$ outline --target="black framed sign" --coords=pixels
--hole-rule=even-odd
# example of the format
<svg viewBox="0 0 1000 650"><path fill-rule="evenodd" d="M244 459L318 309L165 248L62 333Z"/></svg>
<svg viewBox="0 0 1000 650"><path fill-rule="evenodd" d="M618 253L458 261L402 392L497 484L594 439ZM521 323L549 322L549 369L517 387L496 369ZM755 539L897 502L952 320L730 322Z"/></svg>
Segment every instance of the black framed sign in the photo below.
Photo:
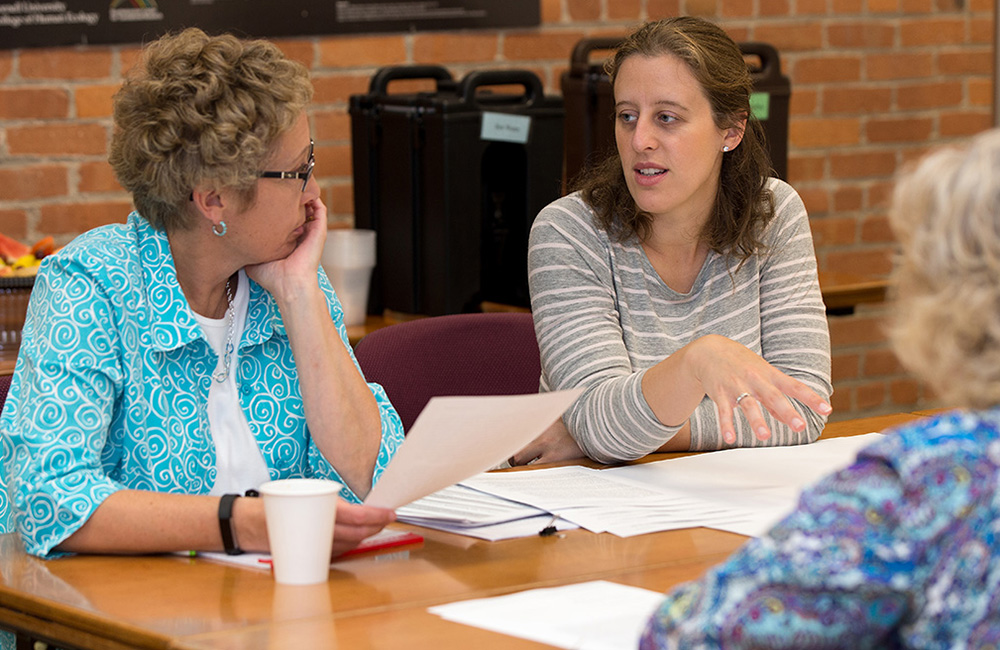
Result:
<svg viewBox="0 0 1000 650"><path fill-rule="evenodd" d="M535 26L540 23L540 0L130 0L0 0L0 48L47 47L86 44L142 43L172 30L195 26L214 33L229 32L242 36L265 37L285 37L327 34L346 34Z"/></svg>

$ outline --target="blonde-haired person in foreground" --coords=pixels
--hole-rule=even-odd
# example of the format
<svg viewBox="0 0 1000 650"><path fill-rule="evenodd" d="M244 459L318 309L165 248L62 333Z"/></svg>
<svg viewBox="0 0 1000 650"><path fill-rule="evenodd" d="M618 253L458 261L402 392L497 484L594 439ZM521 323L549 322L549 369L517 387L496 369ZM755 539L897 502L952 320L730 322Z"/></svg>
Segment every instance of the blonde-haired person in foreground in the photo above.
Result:
<svg viewBox="0 0 1000 650"><path fill-rule="evenodd" d="M315 162L306 106L313 93L307 70L266 41L246 41L191 29L154 41L116 95L110 162L121 185L132 194L136 209L124 223L88 231L41 265L32 296L10 394L0 419L9 504L0 489L0 529L12 524L31 553L45 557L66 552L109 553L269 550L261 499L235 498L271 478L318 477L341 481L346 502L337 510L336 551L346 550L394 519L392 511L360 505L403 437L401 422L379 385L367 385L350 351L340 305L319 263L327 231L327 214L313 170Z"/></svg>
<svg viewBox="0 0 1000 650"><path fill-rule="evenodd" d="M989 648L1000 643L1000 522L1000 177L1000 130L978 135L967 148L937 150L897 184L891 221L903 248L896 275L899 295L894 314L893 342L901 360L936 391L944 403L963 408L901 427L861 452L853 465L824 479L802 495L798 508L766 535L752 541L701 579L673 590L649 622L641 648L923 648Z"/></svg>

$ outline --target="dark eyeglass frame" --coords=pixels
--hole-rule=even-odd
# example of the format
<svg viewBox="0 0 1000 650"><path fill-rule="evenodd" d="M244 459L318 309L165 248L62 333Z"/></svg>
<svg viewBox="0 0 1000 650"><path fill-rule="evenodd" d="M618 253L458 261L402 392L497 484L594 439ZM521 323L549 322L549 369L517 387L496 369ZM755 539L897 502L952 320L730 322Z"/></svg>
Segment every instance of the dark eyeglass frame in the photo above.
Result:
<svg viewBox="0 0 1000 650"><path fill-rule="evenodd" d="M310 143L309 156L306 165L306 171L263 171L259 172L259 178L290 179L302 179L302 185L301 191L304 192L315 168L314 142L311 138Z"/></svg>

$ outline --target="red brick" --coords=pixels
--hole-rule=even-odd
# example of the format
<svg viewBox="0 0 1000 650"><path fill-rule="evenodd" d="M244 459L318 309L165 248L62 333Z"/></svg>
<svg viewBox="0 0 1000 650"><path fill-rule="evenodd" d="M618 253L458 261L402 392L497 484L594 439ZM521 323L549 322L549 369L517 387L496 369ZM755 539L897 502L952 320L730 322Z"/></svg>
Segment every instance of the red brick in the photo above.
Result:
<svg viewBox="0 0 1000 650"><path fill-rule="evenodd" d="M561 0L541 0L541 20L542 24L546 24L559 23L563 21Z"/></svg>
<svg viewBox="0 0 1000 650"><path fill-rule="evenodd" d="M924 142L930 137L933 130L933 118L888 118L886 119L873 119L867 124L866 135L869 141L878 143L895 142Z"/></svg>
<svg viewBox="0 0 1000 650"><path fill-rule="evenodd" d="M607 16L609 20L637 19L640 17L641 7L639 0L615 0L607 3Z"/></svg>
<svg viewBox="0 0 1000 650"><path fill-rule="evenodd" d="M301 39L274 39L272 42L281 50L286 57L302 64L307 68L313 68L316 58L316 52L313 40Z"/></svg>
<svg viewBox="0 0 1000 650"><path fill-rule="evenodd" d="M318 178L339 177L352 177L351 149L349 145L317 145L315 150L316 164L316 174Z"/></svg>
<svg viewBox="0 0 1000 650"><path fill-rule="evenodd" d="M970 20L970 33L969 42L973 43L988 44L992 44L994 37L993 18L972 17Z"/></svg>
<svg viewBox="0 0 1000 650"><path fill-rule="evenodd" d="M833 413L830 418L830 421L835 421L839 419L845 419L853 413L853 400L854 392L852 388L848 387L842 387L835 385L833 394L831 397L831 405L833 408Z"/></svg>
<svg viewBox="0 0 1000 650"><path fill-rule="evenodd" d="M649 18L653 20L673 16L681 15L680 0L647 0L647 11ZM699 3L694 3L698 6L692 7L692 0L686 0L688 14L701 16L716 15L715 6L716 0L703 0ZM707 9L710 5L711 9Z"/></svg>
<svg viewBox="0 0 1000 650"><path fill-rule="evenodd" d="M447 33L416 34L413 43L413 58L416 63L433 63L441 65L460 62L492 62L496 60L498 52L498 38L495 34L463 33L453 34Z"/></svg>
<svg viewBox="0 0 1000 650"><path fill-rule="evenodd" d="M313 136L316 141L351 141L351 116L344 110L316 111L312 113Z"/></svg>
<svg viewBox="0 0 1000 650"><path fill-rule="evenodd" d="M892 106L892 89L880 85L876 87L855 85L847 86L838 86L824 89L822 95L823 113L828 115L841 114L859 114L868 115L890 111Z"/></svg>
<svg viewBox="0 0 1000 650"><path fill-rule="evenodd" d="M873 249L842 251L831 251L826 254L826 268L831 271L837 271L875 275L886 275L892 271L892 249Z"/></svg>
<svg viewBox="0 0 1000 650"><path fill-rule="evenodd" d="M970 79L968 82L968 95L970 104L977 106L992 106L993 100L993 88L992 81L987 79Z"/></svg>
<svg viewBox="0 0 1000 650"><path fill-rule="evenodd" d="M13 69L13 52L9 50L4 51L0 51L0 81L5 81L10 75Z"/></svg>
<svg viewBox="0 0 1000 650"><path fill-rule="evenodd" d="M827 27L827 36L830 46L837 48L864 49L888 48L894 44L896 29L893 24L881 21L858 21L832 24Z"/></svg>
<svg viewBox="0 0 1000 650"><path fill-rule="evenodd" d="M758 16L763 17L777 16L786 17L791 13L790 0L759 0L759 7Z"/></svg>
<svg viewBox="0 0 1000 650"><path fill-rule="evenodd" d="M125 74L136 66L140 62L142 51L139 47L124 47L119 52L120 66L123 74Z"/></svg>
<svg viewBox="0 0 1000 650"><path fill-rule="evenodd" d="M874 14L885 13L895 13L899 11L900 0L868 0L867 3L869 11Z"/></svg>
<svg viewBox="0 0 1000 650"><path fill-rule="evenodd" d="M720 13L720 17L748 17L754 14L754 0L721 0Z"/></svg>
<svg viewBox="0 0 1000 650"><path fill-rule="evenodd" d="M844 15L857 14L862 12L864 8L864 0L832 0L832 13L835 15Z"/></svg>
<svg viewBox="0 0 1000 650"><path fill-rule="evenodd" d="M936 18L928 19L904 20L900 22L900 45L904 47L928 45L954 45L967 42L966 36L965 22L963 18Z"/></svg>
<svg viewBox="0 0 1000 650"><path fill-rule="evenodd" d="M856 353L852 354L833 354L831 360L831 378L834 383L848 379L854 379L860 377L860 355Z"/></svg>
<svg viewBox="0 0 1000 650"><path fill-rule="evenodd" d="M922 13L926 14L935 11L935 0L902 0L902 6L901 11L905 14L918 14Z"/></svg>
<svg viewBox="0 0 1000 650"><path fill-rule="evenodd" d="M940 114L939 130L942 137L957 137L974 135L993 126L993 119L991 113L981 112L966 112L946 113Z"/></svg>
<svg viewBox="0 0 1000 650"><path fill-rule="evenodd" d="M31 165L0 168L0 200L26 200L66 195L68 191L68 178L66 166L52 164L50 165Z"/></svg>
<svg viewBox="0 0 1000 650"><path fill-rule="evenodd" d="M824 83L835 82L856 81L860 79L861 71L861 58L856 56L828 57L818 57L800 58L795 64L791 75L797 84Z"/></svg>
<svg viewBox="0 0 1000 650"><path fill-rule="evenodd" d="M904 380L897 380L890 383L890 393L893 404L900 405L914 405L919 402L921 390L921 383L914 379L906 379Z"/></svg>
<svg viewBox="0 0 1000 650"><path fill-rule="evenodd" d="M814 147L831 147L841 145L852 145L859 142L861 125L859 119L845 118L837 118L835 119L800 119L792 122L789 127L789 142L794 146L803 148Z"/></svg>
<svg viewBox="0 0 1000 650"><path fill-rule="evenodd" d="M80 233L102 225L113 223L124 223L132 207L130 201L109 201L104 202L65 204L54 204L46 205L41 208L41 217L38 229L42 232L53 235Z"/></svg>
<svg viewBox="0 0 1000 650"><path fill-rule="evenodd" d="M803 181L821 180L825 175L826 163L826 156L794 155L789 155L788 166L788 177L793 186Z"/></svg>
<svg viewBox="0 0 1000 650"><path fill-rule="evenodd" d="M795 89L791 94L789 100L789 111L790 115L794 116L817 115L819 93L815 90L811 89Z"/></svg>
<svg viewBox="0 0 1000 650"><path fill-rule="evenodd" d="M830 155L831 171L832 177L841 179L891 175L896 170L896 157L894 152L888 151L853 151L848 153L835 153Z"/></svg>
<svg viewBox="0 0 1000 650"><path fill-rule="evenodd" d="M894 187L894 183L890 180L885 182L875 184L869 187L868 192L868 208L885 208L889 205Z"/></svg>
<svg viewBox="0 0 1000 650"><path fill-rule="evenodd" d="M353 215L354 211L354 200L352 183L350 181L333 184L328 190L329 204L330 210L338 214L346 214Z"/></svg>
<svg viewBox="0 0 1000 650"><path fill-rule="evenodd" d="M866 352L864 360L864 375L867 377L878 377L898 374L902 372L903 368L895 354L889 349L883 350L871 350Z"/></svg>
<svg viewBox="0 0 1000 650"><path fill-rule="evenodd" d="M0 119L66 119L69 115L69 99L66 91L58 88L33 87L0 88Z"/></svg>
<svg viewBox="0 0 1000 650"><path fill-rule="evenodd" d="M886 215L874 215L864 219L861 224L861 241L867 243L890 243L895 241L895 237L890 226L889 221Z"/></svg>
<svg viewBox="0 0 1000 650"><path fill-rule="evenodd" d="M949 82L927 83L900 86L897 91L897 105L900 110L917 110L931 108L958 106L962 101L963 94L962 83L958 81L947 81Z"/></svg>
<svg viewBox="0 0 1000 650"><path fill-rule="evenodd" d="M822 49L824 45L821 24L812 22L804 23L769 23L757 25L754 31L755 39L772 44L779 52L814 51Z"/></svg>
<svg viewBox="0 0 1000 650"><path fill-rule="evenodd" d="M826 0L800 0L795 3L795 15L801 15L805 16L816 15L822 15L827 13L827 4Z"/></svg>
<svg viewBox="0 0 1000 650"><path fill-rule="evenodd" d="M118 83L113 85L83 86L76 88L74 93L76 104L77 117L85 119L92 118L110 117L112 113L112 98L120 86Z"/></svg>
<svg viewBox="0 0 1000 650"><path fill-rule="evenodd" d="M585 36L580 32L521 32L511 33L506 36L503 46L503 55L507 60L515 61L545 59L567 60L575 44Z"/></svg>
<svg viewBox="0 0 1000 650"><path fill-rule="evenodd" d="M888 54L868 54L866 62L866 76L868 80L879 81L898 79L930 77L934 72L933 57L930 53L890 53Z"/></svg>
<svg viewBox="0 0 1000 650"><path fill-rule="evenodd" d="M570 21L593 21L601 18L601 4L600 0L567 0L567 8Z"/></svg>
<svg viewBox="0 0 1000 650"><path fill-rule="evenodd" d="M993 58L991 50L979 50L973 51L966 47L963 51L949 52L943 52L938 55L938 70L943 74L949 76L980 75L988 75L992 73Z"/></svg>
<svg viewBox="0 0 1000 650"><path fill-rule="evenodd" d="M100 162L89 162L81 163L79 169L79 192L96 193L119 192L124 191L118 183L110 166L105 160Z"/></svg>
<svg viewBox="0 0 1000 650"><path fill-rule="evenodd" d="M27 241L28 227L28 216L25 211L16 209L0 209L0 232L16 240L23 242Z"/></svg>
<svg viewBox="0 0 1000 650"><path fill-rule="evenodd" d="M407 63L405 42L402 36L361 36L359 37L335 37L320 39L319 44L319 65L323 67L344 68L363 66L383 66Z"/></svg>
<svg viewBox="0 0 1000 650"><path fill-rule="evenodd" d="M850 245L856 243L857 222L854 218L839 217L811 218L809 219L815 247L821 247Z"/></svg>
<svg viewBox="0 0 1000 650"><path fill-rule="evenodd" d="M840 185L833 191L833 203L832 208L834 212L840 214L860 210L863 206L864 196L861 187L849 185Z"/></svg>
<svg viewBox="0 0 1000 650"><path fill-rule="evenodd" d="M886 397L886 385L883 383L870 383L855 388L855 407L860 410L876 408L884 404Z"/></svg>
<svg viewBox="0 0 1000 650"><path fill-rule="evenodd" d="M7 138L9 150L12 155L25 155L29 154L46 155L100 155L106 152L107 131L105 127L95 124L59 123L7 128Z"/></svg>
<svg viewBox="0 0 1000 650"><path fill-rule="evenodd" d="M809 214L814 217L820 216L825 214L830 211L829 202L829 194L825 189L817 188L798 188L798 192Z"/></svg>
<svg viewBox="0 0 1000 650"><path fill-rule="evenodd" d="M104 48L88 47L78 48L48 48L21 50L20 55L19 69L21 76L27 79L96 79L109 78L111 74L112 55L110 50Z"/></svg>
<svg viewBox="0 0 1000 650"><path fill-rule="evenodd" d="M371 74L356 74L314 75L312 79L315 92L314 97L315 104L339 103L347 103L351 95L364 94L368 92Z"/></svg>

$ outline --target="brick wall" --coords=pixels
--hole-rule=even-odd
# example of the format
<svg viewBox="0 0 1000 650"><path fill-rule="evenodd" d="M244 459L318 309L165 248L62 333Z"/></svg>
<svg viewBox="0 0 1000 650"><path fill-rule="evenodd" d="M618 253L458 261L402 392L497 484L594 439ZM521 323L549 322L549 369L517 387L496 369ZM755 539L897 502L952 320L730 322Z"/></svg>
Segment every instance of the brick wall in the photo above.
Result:
<svg viewBox="0 0 1000 650"><path fill-rule="evenodd" d="M934 145L958 139L991 126L993 5L991 0L541 0L543 25L536 29L289 39L278 41L284 52L310 67L317 92L310 116L317 145L317 175L335 222L345 226L353 222L348 95L365 92L371 74L380 66L407 63L440 63L460 77L473 68L520 67L535 71L554 94L573 45L582 37L623 34L640 20L684 13L706 16L719 22L737 41L765 41L777 47L792 85L788 176L810 209L820 268L886 275L891 267L892 240L884 214L895 170ZM137 53L136 45L0 51L0 231L27 242L52 234L61 244L90 227L124 219L131 204L116 184L104 160L110 131L110 97ZM886 346L881 324L887 306L861 307L855 315L832 317L836 419L933 406L925 389L904 372Z"/></svg>

